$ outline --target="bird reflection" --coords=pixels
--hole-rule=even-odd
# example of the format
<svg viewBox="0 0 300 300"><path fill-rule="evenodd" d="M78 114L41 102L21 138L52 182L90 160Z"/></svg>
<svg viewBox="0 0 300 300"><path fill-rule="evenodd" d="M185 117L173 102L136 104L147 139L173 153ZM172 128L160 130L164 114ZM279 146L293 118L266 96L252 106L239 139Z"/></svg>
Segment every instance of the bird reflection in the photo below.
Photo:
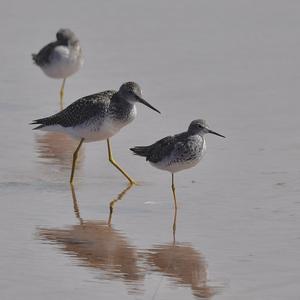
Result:
<svg viewBox="0 0 300 300"><path fill-rule="evenodd" d="M173 282L181 286L186 285L191 287L193 295L197 298L209 298L215 294L214 289L207 285L207 266L203 256L188 243L173 243L157 245L146 251L145 257L152 270L163 274L163 275L173 279Z"/></svg>
<svg viewBox="0 0 300 300"><path fill-rule="evenodd" d="M146 250L144 256L148 264L154 272L159 272L173 280L173 282L179 285L187 285L191 287L193 295L197 298L210 299L216 292L214 288L207 286L207 265L201 253L196 250L188 243L180 243L176 242L176 230L177 208L174 209L173 224L173 242L154 246L150 249Z"/></svg>
<svg viewBox="0 0 300 300"><path fill-rule="evenodd" d="M128 191L133 187L133 184L130 183L122 192L118 194L117 198L113 199L110 203L110 212L108 221L108 225L111 225L112 217L114 209L115 204L124 197L124 196L127 192ZM73 190L73 185L72 188Z"/></svg>
<svg viewBox="0 0 300 300"><path fill-rule="evenodd" d="M176 240L176 230L177 214L177 206L175 206L174 209L173 224L173 244L175 244Z"/></svg>
<svg viewBox="0 0 300 300"><path fill-rule="evenodd" d="M69 255L77 257L82 265L103 271L105 278L112 279L122 279L130 288L131 293L141 293L141 284L144 278L144 274L143 269L139 266L137 250L134 246L132 246L122 232L115 229L105 221L83 220L80 215L80 211L76 197L74 188L71 186L75 216L79 219L79 224L62 229L40 229L39 234L42 239L53 242L61 246L64 252ZM119 201L131 187L127 187L119 196Z"/></svg>
<svg viewBox="0 0 300 300"><path fill-rule="evenodd" d="M69 169L73 154L74 150L79 142L65 134L61 133L52 132L48 132L44 134L37 134L36 137L37 149L38 157L41 158L41 162L45 164L56 164L63 167ZM83 155L83 151L81 150L78 157L78 162L82 161Z"/></svg>

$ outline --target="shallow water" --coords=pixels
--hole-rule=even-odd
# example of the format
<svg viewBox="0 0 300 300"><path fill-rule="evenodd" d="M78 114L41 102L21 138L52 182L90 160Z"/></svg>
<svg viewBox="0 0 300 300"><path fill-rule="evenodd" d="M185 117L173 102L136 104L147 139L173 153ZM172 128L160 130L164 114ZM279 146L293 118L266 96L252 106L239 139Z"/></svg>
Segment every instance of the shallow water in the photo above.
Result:
<svg viewBox="0 0 300 300"><path fill-rule="evenodd" d="M94 1L74 5L72 1L30 1L2 1L0 5L1 64L0 135L1 142L0 171L1 204L0 217L0 291L1 299L93 299L191 299L299 299L300 255L299 150L299 58L300 42L298 37L300 3L293 1L149 1L112 1L101 3ZM68 183L71 156L77 143L66 136L32 131L28 124L33 119L51 114L59 110L58 91L61 83L46 77L30 60L30 55L54 37L56 30L64 25L72 28L80 38L85 56L85 64L81 71L66 82L65 103L69 104L81 96L110 88L117 89L123 81L135 80L142 86L144 98L161 111L161 116L139 104L137 119L111 140L115 159L141 184L128 190L124 178L107 161L106 144L102 142L84 144L75 178L75 189L72 193ZM135 145L148 144L164 136L185 130L191 120L204 117L212 128L228 138L207 136L207 153L202 162L193 169L175 175L179 206L177 218L176 243L172 242L173 206L169 174L152 168L141 158L133 156L127 149ZM114 200L114 209L109 227L109 203Z"/></svg>

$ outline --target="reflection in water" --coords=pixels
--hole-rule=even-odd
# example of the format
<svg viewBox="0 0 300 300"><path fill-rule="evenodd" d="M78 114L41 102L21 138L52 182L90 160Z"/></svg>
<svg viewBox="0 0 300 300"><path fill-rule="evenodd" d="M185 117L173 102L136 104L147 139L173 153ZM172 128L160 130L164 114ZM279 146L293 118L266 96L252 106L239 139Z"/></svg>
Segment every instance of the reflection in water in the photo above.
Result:
<svg viewBox="0 0 300 300"><path fill-rule="evenodd" d="M141 270L138 266L137 261L138 256L135 248L129 244L125 237L118 231L114 229L105 222L97 221L84 221L82 224L74 225L68 228L62 229L40 229L40 236L44 239L54 242L63 246L63 249L66 253L79 258L84 265L95 268L99 268L105 272L109 279L120 278L126 281L140 281L143 277Z"/></svg>
<svg viewBox="0 0 300 300"><path fill-rule="evenodd" d="M39 230L39 235L41 239L60 245L65 254L78 258L80 264L95 269L101 270L105 278L112 280L123 280L129 288L129 293L138 294L144 293L142 287L145 276L145 265L148 273L157 272L172 279L173 283L179 286L189 286L193 294L196 298L209 299L216 293L216 289L212 288L207 285L207 266L201 253L196 250L188 243L175 243L176 215L176 211L174 211L173 229L173 243L168 243L154 246L149 249L138 252L137 248L130 244L128 240L123 233L113 228L111 224L114 205L131 189L132 185L127 187L114 199L110 203L110 214L107 222L103 221L83 220L80 214L80 210L73 185L71 187L75 216L79 220L79 224L60 229L51 229L43 228ZM159 285L152 298L155 299L159 291L160 285Z"/></svg>
<svg viewBox="0 0 300 300"><path fill-rule="evenodd" d="M173 244L175 244L176 238L176 230L177 214L177 208L175 205L174 209L173 224Z"/></svg>
<svg viewBox="0 0 300 300"><path fill-rule="evenodd" d="M159 272L168 277L174 279L174 283L180 286L187 285L191 287L193 295L197 298L209 299L216 293L216 289L212 288L207 285L207 265L201 253L196 250L188 243L176 243L176 236L177 208L175 204L174 210L172 231L173 235L173 241L174 242L155 246L153 248L146 250L144 256L148 264L154 272ZM154 299L159 289L159 285L158 287L152 299Z"/></svg>
<svg viewBox="0 0 300 300"><path fill-rule="evenodd" d="M61 133L52 132L48 132L43 134L36 134L36 144L37 142L36 150L38 154L38 157L42 159L41 162L45 164L58 164L61 166L69 168L72 161L72 157L75 150L78 145L78 141L65 134ZM79 164L83 157L83 151L81 150L78 157L78 162Z"/></svg>
<svg viewBox="0 0 300 300"><path fill-rule="evenodd" d="M133 184L131 183L120 193L119 193L117 197L110 202L110 212L108 222L109 226L111 224L112 218L113 213L115 204L124 197L124 196L127 192L128 191L133 187Z"/></svg>
<svg viewBox="0 0 300 300"><path fill-rule="evenodd" d="M159 272L168 277L174 279L174 283L181 285L187 285L191 287L193 295L197 298L209 298L215 294L215 290L207 285L207 266L202 255L189 244L177 243L158 245L148 250L145 255L147 261L154 271Z"/></svg>
<svg viewBox="0 0 300 300"><path fill-rule="evenodd" d="M74 190L72 187L72 193L74 204L75 215L79 219L80 224L71 226L63 229L40 229L39 234L42 239L53 242L62 246L64 252L69 255L77 257L82 265L90 267L104 271L104 275L109 279L121 279L130 286L130 292L135 293L139 293L141 283L144 278L144 273L142 269L138 264L138 256L136 248L130 244L124 235L106 222L102 221L86 221L81 218L79 208ZM120 199L130 189L126 188Z"/></svg>

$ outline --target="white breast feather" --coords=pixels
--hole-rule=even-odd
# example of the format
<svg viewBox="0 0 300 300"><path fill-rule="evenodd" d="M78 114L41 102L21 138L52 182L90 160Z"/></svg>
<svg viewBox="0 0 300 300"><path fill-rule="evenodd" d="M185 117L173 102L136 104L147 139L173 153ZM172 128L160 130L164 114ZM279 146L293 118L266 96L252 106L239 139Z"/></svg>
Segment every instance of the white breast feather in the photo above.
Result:
<svg viewBox="0 0 300 300"><path fill-rule="evenodd" d="M54 51L50 64L43 66L42 65L42 69L47 76L54 78L66 78L73 74L79 70L83 63L83 58L79 59L80 48L70 51L68 47L62 46L57 46Z"/></svg>

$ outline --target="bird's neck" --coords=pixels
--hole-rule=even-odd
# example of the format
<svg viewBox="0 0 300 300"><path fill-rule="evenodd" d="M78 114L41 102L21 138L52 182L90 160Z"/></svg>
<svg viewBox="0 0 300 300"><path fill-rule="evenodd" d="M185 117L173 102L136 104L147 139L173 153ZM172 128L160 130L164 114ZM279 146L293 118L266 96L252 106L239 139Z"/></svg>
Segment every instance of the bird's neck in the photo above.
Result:
<svg viewBox="0 0 300 300"><path fill-rule="evenodd" d="M133 109L134 106L135 108L135 103L133 102L131 102L126 99L118 92L113 96L112 101L113 101L118 104L128 108Z"/></svg>
<svg viewBox="0 0 300 300"><path fill-rule="evenodd" d="M70 40L68 43L68 45L73 46L71 47L76 47L80 48L80 45L79 40L75 39L74 40Z"/></svg>
<svg viewBox="0 0 300 300"><path fill-rule="evenodd" d="M117 93L112 97L111 104L111 105L115 107L114 111L115 110L119 118L128 118L132 120L135 117L136 113L136 109L135 104L130 102L126 100Z"/></svg>
<svg viewBox="0 0 300 300"><path fill-rule="evenodd" d="M204 145L205 143L205 141L204 134L198 133L191 133L187 132L187 134L189 138L190 139L197 140L201 142L202 141Z"/></svg>

